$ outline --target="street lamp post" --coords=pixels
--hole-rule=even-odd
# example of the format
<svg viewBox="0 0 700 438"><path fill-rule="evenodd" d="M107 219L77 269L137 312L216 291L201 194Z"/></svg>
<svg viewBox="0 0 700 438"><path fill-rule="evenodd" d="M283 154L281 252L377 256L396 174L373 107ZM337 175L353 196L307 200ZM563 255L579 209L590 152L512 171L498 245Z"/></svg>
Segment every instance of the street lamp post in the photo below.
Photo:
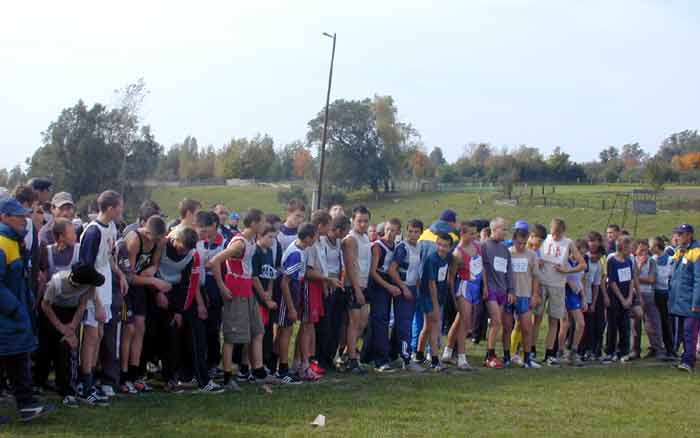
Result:
<svg viewBox="0 0 700 438"><path fill-rule="evenodd" d="M324 173L325 157L325 148L327 140L327 134L329 111L330 96L332 80L336 41L336 34L331 34L324 32L323 35L332 39L333 41L328 83L323 130L320 153L320 163L318 184L317 191L317 195L315 201L315 209L320 209L321 205L322 189Z"/></svg>

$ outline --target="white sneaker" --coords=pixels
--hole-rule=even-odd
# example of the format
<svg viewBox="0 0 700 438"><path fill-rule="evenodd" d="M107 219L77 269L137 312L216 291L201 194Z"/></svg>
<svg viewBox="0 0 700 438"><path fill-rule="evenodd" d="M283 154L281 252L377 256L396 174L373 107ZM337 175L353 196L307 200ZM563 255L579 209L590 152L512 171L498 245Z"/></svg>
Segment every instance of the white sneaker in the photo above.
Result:
<svg viewBox="0 0 700 438"><path fill-rule="evenodd" d="M511 357L511 362L516 365L521 366L523 366L524 363L522 358L518 355L516 354L512 356Z"/></svg>
<svg viewBox="0 0 700 438"><path fill-rule="evenodd" d="M116 395L114 390L112 386L110 385L103 385L102 384L101 389L105 396L110 397L115 397Z"/></svg>
<svg viewBox="0 0 700 438"><path fill-rule="evenodd" d="M528 363L523 363L522 367L528 369L540 369L542 366L533 359L530 359L532 360Z"/></svg>
<svg viewBox="0 0 700 438"><path fill-rule="evenodd" d="M212 380L210 380L206 386L202 388L199 388L198 393L207 394L219 394L224 392L224 388L220 385L219 385Z"/></svg>
<svg viewBox="0 0 700 438"><path fill-rule="evenodd" d="M463 361L465 362L458 363L457 368L458 370L463 371L472 371L474 370L471 366L467 360Z"/></svg>

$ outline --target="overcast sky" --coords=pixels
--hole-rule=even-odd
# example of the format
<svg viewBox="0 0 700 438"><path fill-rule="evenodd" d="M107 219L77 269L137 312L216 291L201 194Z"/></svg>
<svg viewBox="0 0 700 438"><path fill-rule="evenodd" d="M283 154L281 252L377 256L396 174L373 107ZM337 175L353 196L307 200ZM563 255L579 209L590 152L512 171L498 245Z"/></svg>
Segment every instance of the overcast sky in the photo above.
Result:
<svg viewBox="0 0 700 438"><path fill-rule="evenodd" d="M457 158L469 142L487 141L498 147L525 144L540 147L546 154L559 145L577 160L592 160L604 146L638 142L651 153L667 135L685 129L700 129L698 103L700 99L700 3L696 0L582 0L326 1L160 1L26 1L5 3L0 31L0 151L0 168L23 162L40 145L41 133L63 108L74 105L80 97L89 104L113 102L113 90L143 77L150 91L143 113L159 141L167 147L193 134L201 144L220 146L230 138L269 133L279 146L305 136L307 122L323 107L331 43L321 32L337 32L338 38L332 98L360 99L378 93L394 96L402 120L411 122L421 133L426 147L441 146L450 160Z"/></svg>

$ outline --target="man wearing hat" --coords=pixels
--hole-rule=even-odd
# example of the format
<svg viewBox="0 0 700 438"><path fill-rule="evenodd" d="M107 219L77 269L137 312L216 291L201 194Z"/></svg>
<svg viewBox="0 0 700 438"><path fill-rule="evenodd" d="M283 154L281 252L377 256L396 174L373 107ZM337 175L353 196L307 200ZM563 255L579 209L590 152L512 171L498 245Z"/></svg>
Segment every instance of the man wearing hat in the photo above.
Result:
<svg viewBox="0 0 700 438"><path fill-rule="evenodd" d="M674 234L678 234L680 244L673 257L674 265L669 294L669 310L672 314L684 317L683 337L684 341L684 352L678 368L683 371L691 372L695 369L698 334L700 327L700 243L694 239L694 230L691 224L682 224L674 229Z"/></svg>
<svg viewBox="0 0 700 438"><path fill-rule="evenodd" d="M64 218L70 221L74 220L75 212L75 204L72 195L66 192L59 192L52 197L51 204L52 220L44 225L39 232L39 239L42 244L50 245L56 243L53 234L53 224L57 218Z"/></svg>
<svg viewBox="0 0 700 438"><path fill-rule="evenodd" d="M30 421L51 411L51 407L40 404L33 394L33 383L30 369L31 365L30 353L38 348L33 326L32 313L34 302L26 272L27 268L28 255L21 245L26 232L26 219L32 210L23 207L15 198L5 198L0 201L0 362L4 367L12 385L21 421Z"/></svg>

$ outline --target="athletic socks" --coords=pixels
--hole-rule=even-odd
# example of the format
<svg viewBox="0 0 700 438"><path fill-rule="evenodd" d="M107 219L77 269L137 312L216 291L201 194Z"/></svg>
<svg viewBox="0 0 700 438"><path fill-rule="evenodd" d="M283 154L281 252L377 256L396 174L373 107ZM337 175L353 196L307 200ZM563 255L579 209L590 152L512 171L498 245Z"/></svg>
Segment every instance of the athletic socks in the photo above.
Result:
<svg viewBox="0 0 700 438"><path fill-rule="evenodd" d="M120 382L123 384L128 381L130 381L129 375L129 371L121 371L120 374Z"/></svg>
<svg viewBox="0 0 700 438"><path fill-rule="evenodd" d="M252 373L255 378L256 379L264 380L267 376L267 374L264 367L259 367L261 368L254 369Z"/></svg>
<svg viewBox="0 0 700 438"><path fill-rule="evenodd" d="M280 363L278 369L278 373L283 376L288 374L289 372L289 367L288 363Z"/></svg>
<svg viewBox="0 0 700 438"><path fill-rule="evenodd" d="M531 363L532 353L528 352L525 352L524 355L524 362L525 364L529 364Z"/></svg>
<svg viewBox="0 0 700 438"><path fill-rule="evenodd" d="M546 349L545 355L545 359L549 358L550 357L555 356L554 350L552 349Z"/></svg>
<svg viewBox="0 0 700 438"><path fill-rule="evenodd" d="M531 354L532 356L536 356L536 347L533 346L531 349Z"/></svg>
<svg viewBox="0 0 700 438"><path fill-rule="evenodd" d="M437 355L432 355L431 360L431 365L435 367L439 365L440 363L439 359Z"/></svg>
<svg viewBox="0 0 700 438"><path fill-rule="evenodd" d="M487 359L489 359L493 357L496 357L495 349L488 349L487 352Z"/></svg>
<svg viewBox="0 0 700 438"><path fill-rule="evenodd" d="M231 380L232 376L232 372L228 371L224 371L224 385L227 385Z"/></svg>
<svg viewBox="0 0 700 438"><path fill-rule="evenodd" d="M463 365L467 363L466 356L465 354L458 354L458 366L459 366Z"/></svg>
<svg viewBox="0 0 700 438"><path fill-rule="evenodd" d="M245 364L241 364L239 367L239 373L247 375L250 373L250 369L249 365Z"/></svg>
<svg viewBox="0 0 700 438"><path fill-rule="evenodd" d="M442 357L443 360L450 359L452 358L453 353L453 349L449 347L446 346L444 349Z"/></svg>
<svg viewBox="0 0 700 438"><path fill-rule="evenodd" d="M503 354L503 358L504 362L510 361L510 350L506 349L504 349Z"/></svg>
<svg viewBox="0 0 700 438"><path fill-rule="evenodd" d="M138 366L130 365L129 364L129 369L128 373L129 381L134 382L139 379L140 375L140 371Z"/></svg>
<svg viewBox="0 0 700 438"><path fill-rule="evenodd" d="M423 352L418 351L417 353L416 351L416 361L421 362L423 362L425 359L425 353Z"/></svg>

